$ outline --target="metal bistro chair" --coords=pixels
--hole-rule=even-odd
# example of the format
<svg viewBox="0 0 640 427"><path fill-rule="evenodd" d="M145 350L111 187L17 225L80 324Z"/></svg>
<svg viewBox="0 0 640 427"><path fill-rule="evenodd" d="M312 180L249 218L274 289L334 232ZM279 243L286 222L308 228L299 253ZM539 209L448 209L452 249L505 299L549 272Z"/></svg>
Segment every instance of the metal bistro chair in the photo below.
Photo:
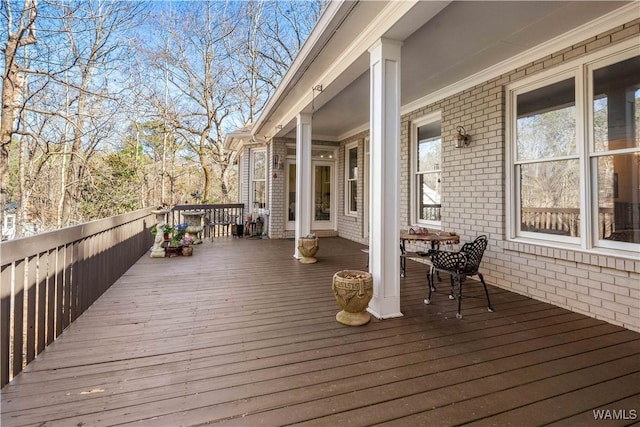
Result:
<svg viewBox="0 0 640 427"><path fill-rule="evenodd" d="M478 270L481 261L488 242L486 235L481 235L472 242L464 244L459 252L440 251L436 250L430 251L432 266L429 275L429 295L423 302L430 305L432 292L435 291L434 280L434 272L444 272L450 274L451 280L451 292L448 299L458 298L458 310L456 316L458 319L462 318L461 310L462 290L462 285L466 278L477 275L483 285L487 300L489 312L493 312L486 284L482 275ZM457 294L455 289L454 283L457 287Z"/></svg>

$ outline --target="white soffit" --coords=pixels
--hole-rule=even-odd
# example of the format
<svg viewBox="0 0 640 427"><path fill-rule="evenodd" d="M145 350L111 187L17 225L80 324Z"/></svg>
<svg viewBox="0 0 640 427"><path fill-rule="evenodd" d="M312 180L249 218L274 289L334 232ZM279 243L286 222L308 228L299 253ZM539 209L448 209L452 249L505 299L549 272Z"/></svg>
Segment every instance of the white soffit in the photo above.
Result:
<svg viewBox="0 0 640 427"><path fill-rule="evenodd" d="M340 141L369 127L369 62L367 48L381 36L403 40L402 57L402 114L407 113L459 92L633 19L640 15L638 3L598 1L539 2L499 1L457 1L453 2L360 2L334 31L330 40L308 65L293 87L280 91L281 99L268 113L268 120L261 123L261 134L276 135L276 125L284 126L278 136L288 135L295 126L295 116L301 112L310 112L313 86L323 84L323 93L315 93L313 127L314 135L323 134L325 139Z"/></svg>
<svg viewBox="0 0 640 427"><path fill-rule="evenodd" d="M478 49L468 58L479 70L474 73L467 72L465 76L456 71L455 66L451 66L437 74L423 79L420 84L429 88L423 91L414 85L408 93L425 95L416 99L403 99L402 115L408 113L503 74L620 25L640 17L640 8L637 3L615 2L575 1L577 2L533 2L535 7L541 7L548 3L558 6L539 16L536 21L523 26L517 31L482 49ZM507 58L500 61L493 59L506 54ZM407 82L412 81L403 79L403 89L407 88ZM523 2L508 2L519 6ZM431 85L424 82L430 80Z"/></svg>
<svg viewBox="0 0 640 427"><path fill-rule="evenodd" d="M570 2L455 2L404 42L402 56L402 102L401 113L406 114L472 87L543 57L640 17L638 2ZM368 125L368 111L354 112L353 99L363 96L368 97L368 90L358 78L339 99L334 99L328 105L339 110L342 103L350 107L352 122L334 131L338 133L337 140L342 140L362 131L363 126ZM456 32L455 22L468 22L467 14L482 23L483 18L489 31L474 27ZM344 117L346 110L326 113L334 124L337 117ZM500 7L502 14L490 10L491 7ZM318 122L318 126L321 130L324 124ZM329 133L328 129L323 129L323 133ZM506 19L507 25L500 24Z"/></svg>

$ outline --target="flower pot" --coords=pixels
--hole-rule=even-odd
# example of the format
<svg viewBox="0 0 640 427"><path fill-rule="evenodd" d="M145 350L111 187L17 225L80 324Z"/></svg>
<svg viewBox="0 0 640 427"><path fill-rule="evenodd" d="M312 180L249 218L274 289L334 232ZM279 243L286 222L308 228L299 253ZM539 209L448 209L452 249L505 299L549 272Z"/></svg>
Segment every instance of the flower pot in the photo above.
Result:
<svg viewBox="0 0 640 427"><path fill-rule="evenodd" d="M369 272L354 270L344 270L335 273L333 277L332 288L337 302L342 310L336 316L336 320L343 324L351 326L358 326L366 324L370 321L370 315L366 310L373 295L373 281L372 276Z"/></svg>
<svg viewBox="0 0 640 427"><path fill-rule="evenodd" d="M182 255L185 256L192 256L193 252L193 247L189 246L186 246L182 248Z"/></svg>
<svg viewBox="0 0 640 427"><path fill-rule="evenodd" d="M300 237L298 243L298 251L301 256L298 262L305 264L311 264L317 262L315 255L319 248L318 237Z"/></svg>
<svg viewBox="0 0 640 427"><path fill-rule="evenodd" d="M182 254L182 247L178 246L174 246L168 245L166 248L166 256L169 257L174 257L178 256Z"/></svg>

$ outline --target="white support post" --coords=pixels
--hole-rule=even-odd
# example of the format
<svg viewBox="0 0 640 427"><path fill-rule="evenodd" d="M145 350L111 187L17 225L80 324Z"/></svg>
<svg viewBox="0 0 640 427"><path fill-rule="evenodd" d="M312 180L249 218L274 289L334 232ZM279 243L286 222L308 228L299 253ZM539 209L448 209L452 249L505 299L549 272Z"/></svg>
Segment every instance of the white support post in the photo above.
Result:
<svg viewBox="0 0 640 427"><path fill-rule="evenodd" d="M381 39L369 49L370 55L370 155L371 159L370 178L370 212L371 226L369 240L370 247L369 264L374 283L374 295L369 305L368 311L379 319L403 316L400 310L399 224L400 140L400 92L401 76L400 71L401 43L395 40Z"/></svg>
<svg viewBox="0 0 640 427"><path fill-rule="evenodd" d="M311 230L312 191L312 164L311 160L312 148L312 114L300 113L297 117L296 146L296 185L295 228L295 250L294 257L299 260L301 257L298 251L298 242L300 237L304 237L310 234Z"/></svg>

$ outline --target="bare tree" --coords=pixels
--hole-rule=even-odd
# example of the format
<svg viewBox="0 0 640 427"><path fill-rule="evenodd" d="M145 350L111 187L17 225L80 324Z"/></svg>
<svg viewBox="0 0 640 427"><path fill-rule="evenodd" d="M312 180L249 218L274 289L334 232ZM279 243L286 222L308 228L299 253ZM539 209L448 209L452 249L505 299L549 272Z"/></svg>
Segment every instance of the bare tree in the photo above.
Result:
<svg viewBox="0 0 640 427"><path fill-rule="evenodd" d="M22 149L17 173L22 224L26 222L26 210L31 209L30 217L37 213L45 228L59 227L86 220L85 208L90 205L82 200L84 190L90 183L90 159L96 152L109 149L125 130L118 117L124 110L126 85L121 64L128 56L123 42L127 31L139 16L141 5L95 0L80 3L45 1L39 6L37 26L40 36L25 58L22 72L27 77L20 117L16 124L16 133L21 135ZM34 212L38 207L29 205L32 192L40 201L45 198L35 190L39 188L34 169L50 178L43 192L49 200L55 199L58 203L48 203L48 212ZM33 164L44 160L44 165ZM43 209L45 204L41 202L39 208Z"/></svg>
<svg viewBox="0 0 640 427"><path fill-rule="evenodd" d="M234 127L241 127L254 122L266 104L270 96L280 82L316 23L328 1L320 0L299 2L252 0L243 3L239 18L241 24L225 41L225 46L234 62L234 67L229 67L238 112L234 117Z"/></svg>
<svg viewBox="0 0 640 427"><path fill-rule="evenodd" d="M235 153L226 151L222 137L229 130L252 122L262 109L315 22L324 2L252 1L247 2L167 3L155 22L145 25L147 3L110 1L0 0L0 12L8 24L0 30L3 41L2 117L0 131L0 190L4 207L8 194L20 202L21 222L39 222L44 229L69 225L119 209L147 206L153 201L180 201L196 189L209 201L228 201L234 178ZM134 46L146 45L142 61L129 50ZM132 139L131 122L138 126ZM150 130L152 136L139 137ZM154 142L145 145L145 138Z"/></svg>
<svg viewBox="0 0 640 427"><path fill-rule="evenodd" d="M164 87L151 90L150 102L156 107L159 116L183 140L188 151L193 154L201 169L204 181L200 190L205 201L210 201L214 181L220 182L220 177L214 175L213 163L225 162L229 155L225 153L222 141L224 132L223 125L233 110L228 75L228 59L223 43L235 27L231 8L238 7L229 3L215 2L193 4L179 4L180 10L162 10L163 33L152 40L146 50L150 65L156 70L158 82L162 82Z"/></svg>
<svg viewBox="0 0 640 427"><path fill-rule="evenodd" d="M2 15L6 20L6 34L7 38L3 48L4 72L2 78L2 109L0 121L0 225L4 221L4 208L7 202L9 175L9 147L16 130L16 119L23 103L22 97L24 89L25 78L25 69L21 64L20 59L21 49L36 42L35 26L38 8L37 0L25 0L17 21L14 20L14 5L8 0L3 0L2 5Z"/></svg>

